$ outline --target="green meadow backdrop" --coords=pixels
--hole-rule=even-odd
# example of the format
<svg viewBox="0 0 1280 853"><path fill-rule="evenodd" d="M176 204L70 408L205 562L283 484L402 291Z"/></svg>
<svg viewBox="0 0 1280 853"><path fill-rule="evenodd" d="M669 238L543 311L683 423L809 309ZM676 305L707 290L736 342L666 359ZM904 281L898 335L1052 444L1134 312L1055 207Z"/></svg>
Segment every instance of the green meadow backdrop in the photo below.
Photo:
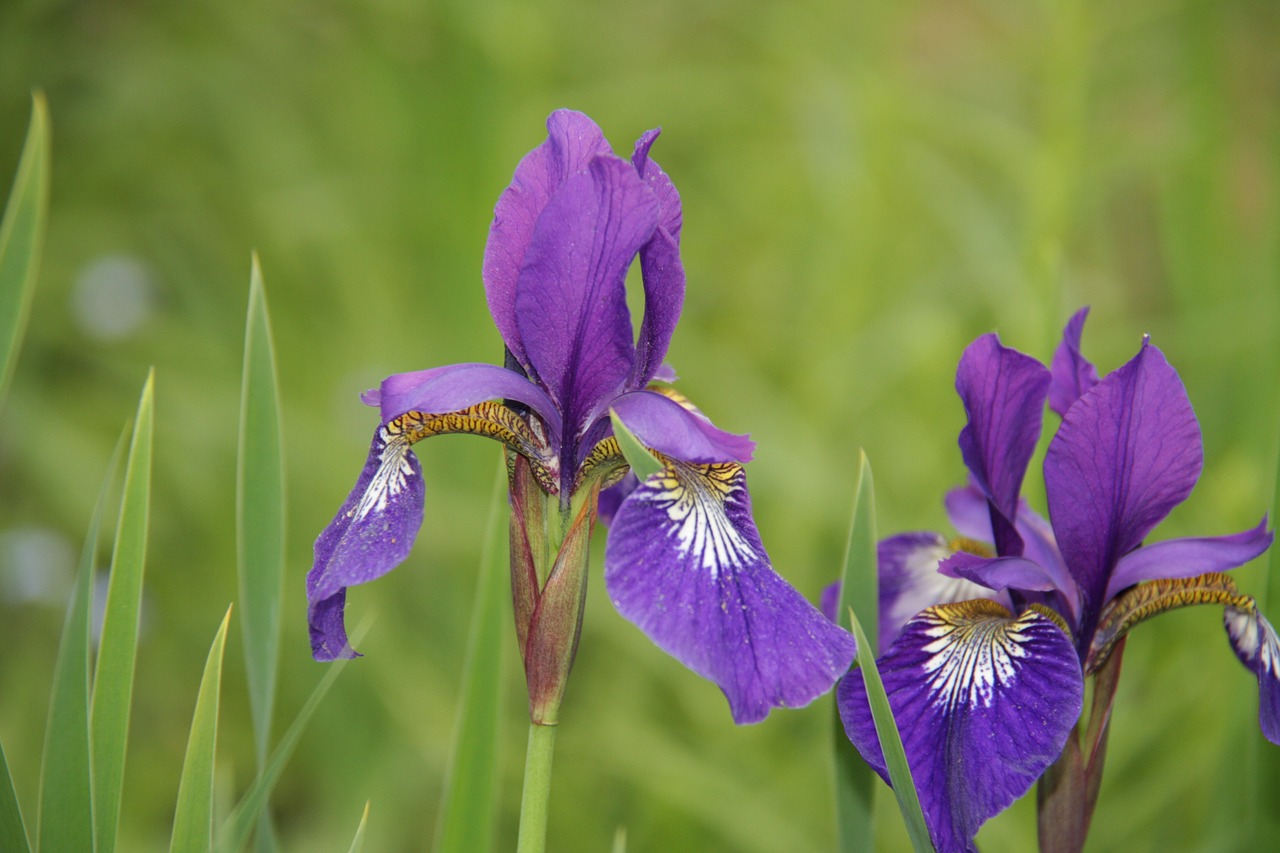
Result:
<svg viewBox="0 0 1280 853"><path fill-rule="evenodd" d="M274 325L287 463L287 553L276 736L325 672L308 654L303 584L313 541L355 481L377 418L356 396L389 373L501 357L501 341L488 317L479 270L493 203L557 106L589 112L620 151L651 126L665 129L653 152L682 192L688 299L669 357L687 394L724 428L753 434L759 449L748 471L758 524L778 569L812 599L839 571L860 447L874 466L880 533L945 526L941 495L966 476L955 441L964 416L951 384L961 348L984 331L1045 360L1072 310L1091 303L1084 348L1104 371L1125 362L1147 332L1180 371L1202 424L1207 462L1198 488L1155 537L1226 534L1255 525L1274 497L1280 398L1280 7L1264 0L798 2L425 0L209 2L10 0L0 5L0 185L6 193L28 123L31 90L46 92L53 129L50 223L29 328L0 420L0 732L21 800L35 803L53 662L75 561L108 460L151 366L155 368L155 459L148 561L119 850L165 850L201 667L217 624L236 597L235 468L242 351L252 250L259 253ZM686 671L612 611L597 568L557 746L549 835L553 851L607 851L621 826L630 851L820 851L833 849L828 699L737 729L717 688ZM407 564L349 597L352 622L370 621L360 660L347 667L316 713L272 800L282 850L345 852L368 800L367 850L420 851L431 841L453 731L480 550L500 452L492 442L449 436L419 446L428 489L426 522ZM1254 679L1235 662L1214 610L1194 607L1138 628L1128 645L1093 843L1096 850L1235 850L1251 803L1242 770L1260 753ZM506 666L490 675L501 721L497 849L513 848L526 725L522 678L509 625ZM228 640L218 759L218 800L229 807L256 771L236 608ZM987 851L1026 851L1034 841L1034 796L992 821L978 838ZM884 797L884 851L906 845L891 797ZM1245 590L1262 591L1265 559L1238 572Z"/></svg>

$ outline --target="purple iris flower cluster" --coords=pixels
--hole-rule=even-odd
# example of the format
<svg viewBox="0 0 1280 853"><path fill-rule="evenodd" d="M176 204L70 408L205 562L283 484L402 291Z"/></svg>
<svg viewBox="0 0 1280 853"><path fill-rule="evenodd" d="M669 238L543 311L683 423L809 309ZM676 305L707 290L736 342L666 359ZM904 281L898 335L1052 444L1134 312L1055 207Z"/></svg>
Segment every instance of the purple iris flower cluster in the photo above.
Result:
<svg viewBox="0 0 1280 853"><path fill-rule="evenodd" d="M934 843L939 851L970 851L980 825L1024 794L1063 753L1081 715L1084 679L1101 671L1133 625L1162 611L1191 604L1222 604L1228 637L1238 657L1259 681L1261 730L1272 743L1280 743L1280 640L1251 598L1240 593L1225 572L1260 555L1273 541L1264 519L1257 527L1234 535L1143 543L1152 529L1189 495L1201 472L1203 453L1199 427L1183 384L1160 351L1145 338L1135 358L1102 379L1079 349L1087 308L1071 318L1050 368L986 335L971 343L961 358L955 384L968 418L958 440L971 483L946 495L946 506L959 538L924 532L900 534L880 542L879 666ZM846 733L867 761L889 781L859 673L843 679L836 694ZM1032 511L1019 492L1040 433L1045 403L1062 418L1042 464L1049 520ZM1091 802L1075 820L1087 823Z"/></svg>
<svg viewBox="0 0 1280 853"><path fill-rule="evenodd" d="M610 525L605 558L605 583L616 608L666 651L722 689L739 724L762 720L774 706L799 707L829 690L851 665L855 644L773 570L754 522L742 464L750 459L754 442L720 430L668 384L676 374L663 362L683 304L685 278L679 248L683 209L674 184L648 155L659 131L642 135L628 160L615 155L596 124L582 113L560 110L549 116L547 140L524 157L497 203L482 266L487 302L507 353L506 365L461 364L390 376L363 400L380 408L381 420L355 487L315 544L315 562L307 580L312 651L318 661L354 656L344 626L346 590L381 576L406 559L423 519L425 489L412 444L436 434L467 433L495 438L507 447L513 509L512 572L517 626L531 689L551 678L555 705L576 646L583 581L562 582L585 566L585 542L602 502ZM663 469L642 481L632 478L611 426L611 411L660 461ZM643 273L644 313L637 335L626 302L625 277L637 256ZM547 543L535 518L564 518L564 533Z"/></svg>

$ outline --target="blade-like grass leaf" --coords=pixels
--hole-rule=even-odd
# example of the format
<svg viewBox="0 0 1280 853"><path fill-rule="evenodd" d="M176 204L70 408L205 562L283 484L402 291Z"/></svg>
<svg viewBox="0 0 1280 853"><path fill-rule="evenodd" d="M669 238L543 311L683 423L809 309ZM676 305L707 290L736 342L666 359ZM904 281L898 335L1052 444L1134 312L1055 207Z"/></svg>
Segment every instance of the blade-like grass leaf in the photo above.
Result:
<svg viewBox="0 0 1280 853"><path fill-rule="evenodd" d="M239 589L246 670L258 767L262 768L267 760L278 660L280 615L284 572L284 473L281 422L274 348L260 266L255 253L252 262L245 340L239 439L237 491L237 530Z"/></svg>
<svg viewBox="0 0 1280 853"><path fill-rule="evenodd" d="M664 466L639 440L625 425L617 414L611 408L610 418L620 450L637 477L643 481L653 474L662 470Z"/></svg>
<svg viewBox="0 0 1280 853"><path fill-rule="evenodd" d="M849 609L849 616L853 631L858 643L858 665L861 670L874 723L895 795L914 849L918 853L932 853L933 848L897 726L876 665L874 652L853 611Z"/></svg>
<svg viewBox="0 0 1280 853"><path fill-rule="evenodd" d="M89 720L89 636L94 572L100 540L101 523L109 496L115 482L128 430L122 433L113 453L93 511L64 625L54 672L43 753L37 842L42 851L90 851L94 850Z"/></svg>
<svg viewBox="0 0 1280 853"><path fill-rule="evenodd" d="M2 744L0 744L0 850L18 853L29 853L30 849L24 823Z"/></svg>
<svg viewBox="0 0 1280 853"><path fill-rule="evenodd" d="M208 853L212 842L213 814L213 787L222 666L226 635L231 613L228 608L209 651L199 688L178 791L170 853Z"/></svg>
<svg viewBox="0 0 1280 853"><path fill-rule="evenodd" d="M349 853L360 853L363 849L363 843L370 806L367 801L362 816L351 845L349 849Z"/></svg>
<svg viewBox="0 0 1280 853"><path fill-rule="evenodd" d="M483 541L466 661L463 670L463 685L450 765L444 786L434 849L439 853L481 853L490 849L496 801L497 746L503 675L504 626L510 589L505 580L502 540L506 527L498 523L505 504L506 468L500 465Z"/></svg>
<svg viewBox="0 0 1280 853"><path fill-rule="evenodd" d="M140 399L124 475L124 485L92 692L91 729L95 834L98 853L113 853L119 818L135 665L149 514L153 416L154 372L146 380Z"/></svg>
<svg viewBox="0 0 1280 853"><path fill-rule="evenodd" d="M219 853L235 853L243 848L265 806L268 797L288 761L312 715L349 661L341 660L326 665L326 672L280 740L265 767L217 830L213 849ZM361 625L352 633L351 644L358 645L364 634L366 626Z"/></svg>
<svg viewBox="0 0 1280 853"><path fill-rule="evenodd" d="M33 95L31 121L11 192L0 227L0 401L4 397L25 329L38 270L40 254L46 223L49 175L49 137L47 108L43 94L38 92Z"/></svg>
<svg viewBox="0 0 1280 853"><path fill-rule="evenodd" d="M877 775L861 757L846 735L833 699L833 742L837 828L837 849L843 853L859 853L874 849L874 811ZM860 451L847 544L841 574L836 614L844 614L851 605L860 612L878 614L875 510L873 480L867 456ZM876 623L872 620L870 634L876 636ZM852 626L845 620L843 626L852 632Z"/></svg>

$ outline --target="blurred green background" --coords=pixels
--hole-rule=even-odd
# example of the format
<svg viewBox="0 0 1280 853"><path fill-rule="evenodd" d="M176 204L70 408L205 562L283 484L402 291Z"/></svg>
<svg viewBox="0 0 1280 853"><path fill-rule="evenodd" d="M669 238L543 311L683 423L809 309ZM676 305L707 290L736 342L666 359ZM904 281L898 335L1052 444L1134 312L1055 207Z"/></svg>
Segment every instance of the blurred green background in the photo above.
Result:
<svg viewBox="0 0 1280 853"><path fill-rule="evenodd" d="M1203 426L1207 465L1197 490L1155 536L1224 534L1253 525L1272 499L1280 403L1280 8L1268 0L774 2L526 3L505 0L207 3L5 0L0 6L0 171L7 189L37 86L47 92L53 124L52 199L45 259L25 346L0 421L0 727L22 800L34 804L45 706L70 572L108 458L151 364L158 370L155 505L120 849L165 850L200 666L219 619L235 596L234 473L242 342L251 249L260 252L275 328L287 434L289 551L278 720L288 722L323 671L307 653L303 583L313 540L351 487L377 417L356 396L391 372L501 357L478 275L492 205L553 108L570 105L595 117L619 151L652 125L666 129L654 153L683 193L688 301L669 356L685 391L723 428L750 432L760 445L749 473L759 528L779 570L813 599L839 569L859 446L875 467L881 533L945 525L940 496L965 476L955 444L963 413L952 389L955 361L973 336L997 329L1006 343L1046 359L1071 311L1092 303L1085 350L1106 371L1125 361L1148 332L1182 374ZM667 657L612 611L597 573L557 746L549 849L600 852L624 826L631 851L831 850L829 699L737 729L719 692ZM351 593L352 622L377 614L361 651L319 710L273 801L285 850L345 850L367 799L372 801L367 850L419 851L431 837L450 743L479 549L499 451L491 442L456 436L421 445L429 513L412 558L390 577ZM1093 842L1096 850L1236 850L1247 802L1240 767L1260 746L1253 678L1233 660L1214 609L1192 608L1141 627L1130 640ZM506 671L492 675L503 709L501 850L513 847L526 719L513 639ZM237 626L233 625L219 755L228 802L254 773ZM984 850L1026 851L1035 839L1031 797L983 830ZM1262 589L1261 566L1238 573L1245 588Z"/></svg>

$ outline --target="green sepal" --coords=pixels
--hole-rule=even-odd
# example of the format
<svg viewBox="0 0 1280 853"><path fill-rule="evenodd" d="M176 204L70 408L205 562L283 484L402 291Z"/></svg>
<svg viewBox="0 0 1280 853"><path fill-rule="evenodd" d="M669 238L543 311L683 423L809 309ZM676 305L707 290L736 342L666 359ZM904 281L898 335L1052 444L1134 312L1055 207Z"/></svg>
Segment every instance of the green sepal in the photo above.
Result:
<svg viewBox="0 0 1280 853"><path fill-rule="evenodd" d="M643 481L664 469L663 463L649 451L625 425L614 409L610 409L610 419L621 453L639 480Z"/></svg>

